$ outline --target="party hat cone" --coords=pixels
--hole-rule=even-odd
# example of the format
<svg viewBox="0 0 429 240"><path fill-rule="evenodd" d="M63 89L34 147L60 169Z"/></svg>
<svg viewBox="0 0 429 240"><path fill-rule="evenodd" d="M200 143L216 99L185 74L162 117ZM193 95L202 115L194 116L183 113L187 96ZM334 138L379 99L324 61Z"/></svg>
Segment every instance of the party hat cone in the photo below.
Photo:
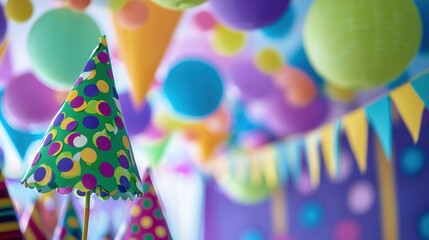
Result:
<svg viewBox="0 0 429 240"><path fill-rule="evenodd" d="M56 189L61 193L69 193L74 189L78 196L84 196L86 192L95 193L100 199L106 199L112 196L115 200L120 197L124 199L129 198L133 199L135 195L142 195L142 189L139 174L134 159L127 132L124 124L119 101L114 82L108 49L105 37L103 37L91 56L84 69L50 126L34 159L21 181L30 188L34 188L43 193Z"/></svg>
<svg viewBox="0 0 429 240"><path fill-rule="evenodd" d="M82 230L74 207L70 198L69 197L64 213L59 222L55 231L53 239L64 240L71 240L75 239L76 240L81 238L82 234Z"/></svg>
<svg viewBox="0 0 429 240"><path fill-rule="evenodd" d="M121 25L118 14L114 12L113 17L118 38L118 45L121 57L125 64L129 74L131 82L131 91L134 103L137 107L143 103L147 92L151 86L155 76L156 71L161 61L168 46L177 24L181 16L181 12L169 10L161 7L149 0L142 0L147 7L147 19L143 24L135 29L130 29Z"/></svg>
<svg viewBox="0 0 429 240"><path fill-rule="evenodd" d="M142 239L158 239L156 240L172 239L166 221L162 212L161 205L150 176L150 172L148 170L143 180L143 187L145 195L134 204L131 209L131 218L130 222L127 222L121 227L126 226L125 231L115 238L117 239L135 239L133 240Z"/></svg>
<svg viewBox="0 0 429 240"><path fill-rule="evenodd" d="M21 222L25 222L24 227L25 225L24 237L28 240L35 239L40 240L47 239L51 239L57 223L58 219L58 208L52 207L53 208L48 208L44 205L49 204L47 201L55 201L53 194L48 193L42 196L34 205L29 216L22 216L20 220ZM49 195L51 196L44 196Z"/></svg>
<svg viewBox="0 0 429 240"><path fill-rule="evenodd" d="M5 239L14 240L23 239L17 219L15 210L14 210L12 202L8 193L7 187L5 181L0 168L0 239Z"/></svg>

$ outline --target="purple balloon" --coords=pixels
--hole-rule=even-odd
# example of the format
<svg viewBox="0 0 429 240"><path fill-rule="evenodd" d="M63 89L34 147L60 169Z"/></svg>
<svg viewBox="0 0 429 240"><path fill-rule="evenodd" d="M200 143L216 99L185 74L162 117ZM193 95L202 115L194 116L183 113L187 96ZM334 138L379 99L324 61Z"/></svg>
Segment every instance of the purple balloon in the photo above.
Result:
<svg viewBox="0 0 429 240"><path fill-rule="evenodd" d="M150 105L146 102L142 105L138 107L134 106L132 102L131 97L128 93L124 93L119 96L120 101L125 123L127 130L130 135L135 135L142 132L149 125L151 118L151 110Z"/></svg>
<svg viewBox="0 0 429 240"><path fill-rule="evenodd" d="M251 117L267 126L272 131L280 137L283 137L292 134L302 133L303 132L308 131L316 127L324 121L328 113L328 102L324 97L318 96L315 100L305 107L296 107L293 105L288 103L282 93L278 90L266 98L250 103L248 107Z"/></svg>
<svg viewBox="0 0 429 240"><path fill-rule="evenodd" d="M1 4L0 6L0 42L4 42L3 41L6 35L7 25L7 21L4 12L3 6Z"/></svg>
<svg viewBox="0 0 429 240"><path fill-rule="evenodd" d="M53 90L47 87L43 84L31 73L26 73L13 79L6 85L3 104L4 104L5 117L12 126L23 129L37 128L48 124L55 115L62 103L56 98L56 91Z"/></svg>
<svg viewBox="0 0 429 240"><path fill-rule="evenodd" d="M250 100L255 99L262 98L266 96L274 90L274 86L270 76L258 70L251 59L247 59L234 63L230 71L230 79L231 83L237 87L243 100Z"/></svg>
<svg viewBox="0 0 429 240"><path fill-rule="evenodd" d="M289 0L209 0L212 6L213 11L220 21L233 28L246 30L260 28L272 24L282 16L289 5Z"/></svg>

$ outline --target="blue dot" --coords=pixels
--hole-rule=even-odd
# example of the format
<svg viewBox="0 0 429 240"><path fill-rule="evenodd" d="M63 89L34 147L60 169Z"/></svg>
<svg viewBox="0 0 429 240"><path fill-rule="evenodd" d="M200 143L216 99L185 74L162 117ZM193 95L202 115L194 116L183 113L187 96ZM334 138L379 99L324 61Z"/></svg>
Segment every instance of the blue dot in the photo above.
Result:
<svg viewBox="0 0 429 240"><path fill-rule="evenodd" d="M294 22L295 16L294 9L290 6L282 17L272 24L268 26L261 29L262 32L268 37L274 39L278 39L284 37L292 28Z"/></svg>
<svg viewBox="0 0 429 240"><path fill-rule="evenodd" d="M246 229L240 236L240 240L265 240L265 238L264 236L259 230L255 229Z"/></svg>
<svg viewBox="0 0 429 240"><path fill-rule="evenodd" d="M324 212L320 203L316 202L306 202L301 208L299 212L299 222L302 227L306 229L314 229L320 226L323 221L324 216Z"/></svg>
<svg viewBox="0 0 429 240"><path fill-rule="evenodd" d="M425 165L425 158L423 150L419 147L415 146L413 146L406 148L402 153L400 159L400 168L404 175L409 176L415 176L421 173L422 172Z"/></svg>
<svg viewBox="0 0 429 240"><path fill-rule="evenodd" d="M420 236L425 239L429 239L429 212L426 212L420 219L418 227L419 229Z"/></svg>

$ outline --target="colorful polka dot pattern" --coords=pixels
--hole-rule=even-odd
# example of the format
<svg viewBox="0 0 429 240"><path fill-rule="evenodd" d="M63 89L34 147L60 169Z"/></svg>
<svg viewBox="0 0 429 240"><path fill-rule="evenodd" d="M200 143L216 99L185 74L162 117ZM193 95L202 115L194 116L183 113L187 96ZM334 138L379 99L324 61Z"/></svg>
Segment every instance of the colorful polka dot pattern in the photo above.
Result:
<svg viewBox="0 0 429 240"><path fill-rule="evenodd" d="M141 239L156 240L172 239L165 219L162 213L161 207L154 187L151 180L150 175L148 170L143 180L143 189L145 193L143 197L141 198L132 206L130 214L132 218L130 223L127 223L127 226L129 226L124 235L121 239Z"/></svg>
<svg viewBox="0 0 429 240"><path fill-rule="evenodd" d="M77 240L81 239L82 233L82 231L81 226L77 217L77 215L72 203L71 198L68 202L66 211L64 215L64 218L60 220L59 225L57 225L57 228L55 234L55 239L66 240Z"/></svg>
<svg viewBox="0 0 429 240"><path fill-rule="evenodd" d="M139 174L135 163L127 132L124 124L118 96L116 90L106 41L103 37L85 66L83 71L51 124L31 165L27 170L22 180L25 185L31 188L35 188L42 193L56 190L63 194L67 194L74 190L75 194L82 197L89 191L94 193L100 198L105 200L111 197L115 200L119 198L126 199L134 199L135 195L141 196L143 192Z"/></svg>

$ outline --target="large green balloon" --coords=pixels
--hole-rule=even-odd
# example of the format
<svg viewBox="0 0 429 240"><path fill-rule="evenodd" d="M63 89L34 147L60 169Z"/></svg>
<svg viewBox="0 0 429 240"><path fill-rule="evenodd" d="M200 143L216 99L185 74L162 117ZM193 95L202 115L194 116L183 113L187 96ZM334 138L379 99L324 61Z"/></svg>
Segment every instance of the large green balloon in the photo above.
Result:
<svg viewBox="0 0 429 240"><path fill-rule="evenodd" d="M333 0L316 0L312 5L306 17L304 28L304 45L310 61L316 71L328 81L343 88L357 90L380 86L398 77L407 67L417 52L420 44L422 33L422 24L418 10L413 1L409 0L343 0L339 1Z"/></svg>
<svg viewBox="0 0 429 240"><path fill-rule="evenodd" d="M269 187L263 180L257 184L252 184L249 179L247 180L240 180L235 176L226 176L221 179L217 179L219 185L226 193L232 200L238 203L246 205L251 205L256 204L264 200L269 197L272 193L274 189Z"/></svg>
<svg viewBox="0 0 429 240"><path fill-rule="evenodd" d="M28 36L28 51L35 73L39 76L41 81L52 88L61 89L68 89L73 85L80 73L88 58L88 52L92 51L94 45L96 45L100 34L99 26L87 15L83 13L78 13L68 9L56 9L48 12L41 16L34 24Z"/></svg>
<svg viewBox="0 0 429 240"><path fill-rule="evenodd" d="M174 10L183 10L195 7L205 2L207 0L153 0L155 3L163 7Z"/></svg>

